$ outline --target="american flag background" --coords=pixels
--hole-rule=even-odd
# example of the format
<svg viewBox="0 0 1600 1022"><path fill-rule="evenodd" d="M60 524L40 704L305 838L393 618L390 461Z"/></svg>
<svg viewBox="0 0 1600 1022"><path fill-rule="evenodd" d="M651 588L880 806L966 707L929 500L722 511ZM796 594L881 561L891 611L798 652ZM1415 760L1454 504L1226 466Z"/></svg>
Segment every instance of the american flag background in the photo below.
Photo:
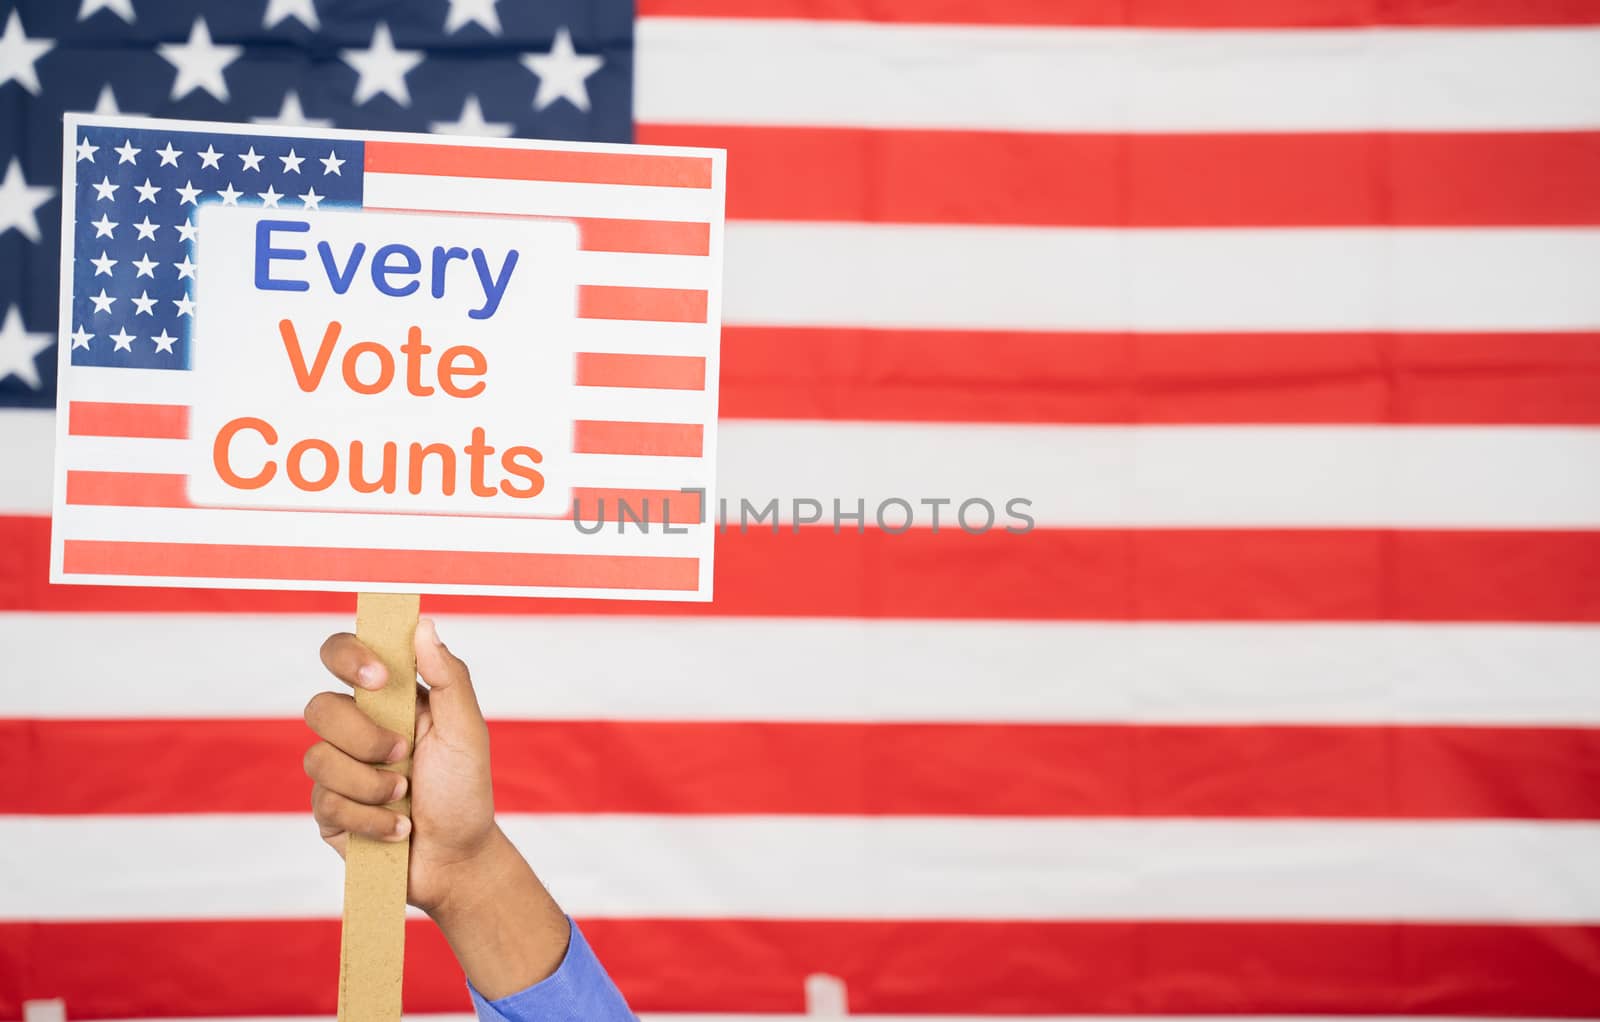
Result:
<svg viewBox="0 0 1600 1022"><path fill-rule="evenodd" d="M1164 1016L1600 1018L1600 89L1600 5L1588 0L665 0L346 0L0 0L0 1002L0 1019L52 998L69 1018L251 1018L332 1014L338 953L339 866L309 821L299 708L322 681L314 644L351 621L354 599L341 595L47 585L62 111L99 108L189 118L714 146L730 151L718 482L730 501L864 505L866 525L731 528L717 540L716 602L706 605L436 598L423 605L473 667L493 731L498 811L642 1014L692 1020L842 1014L923 1019ZM431 923L408 928L407 1012L465 1012L463 979ZM950 528L961 503L1028 498L1031 532ZM896 497L915 507L914 528L880 527L871 510Z"/></svg>

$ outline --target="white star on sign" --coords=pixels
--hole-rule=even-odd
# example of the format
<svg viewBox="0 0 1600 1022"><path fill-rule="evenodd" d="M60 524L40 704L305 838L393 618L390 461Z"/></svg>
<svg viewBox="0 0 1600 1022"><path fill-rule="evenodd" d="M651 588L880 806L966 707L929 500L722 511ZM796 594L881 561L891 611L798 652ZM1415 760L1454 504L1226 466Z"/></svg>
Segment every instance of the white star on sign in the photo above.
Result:
<svg viewBox="0 0 1600 1022"><path fill-rule="evenodd" d="M214 150L214 147L208 144L207 150L197 154L202 160L202 169L213 168L221 169L218 162L223 154Z"/></svg>
<svg viewBox="0 0 1600 1022"><path fill-rule="evenodd" d="M139 195L139 203L148 202L154 204L155 200L155 196L162 188L158 186L154 186L147 177L143 185L134 185L135 190Z"/></svg>
<svg viewBox="0 0 1600 1022"><path fill-rule="evenodd" d="M252 145L245 154L238 154L243 164L242 170L260 170L259 164L263 157L255 152Z"/></svg>
<svg viewBox="0 0 1600 1022"><path fill-rule="evenodd" d="M170 98L175 101L183 98L196 89L204 89L219 101L228 102L229 94L224 73L225 68L240 57L243 48L236 45L218 45L213 43L209 30L203 17L196 17L188 40L185 44L164 43L157 46L157 52L177 70Z"/></svg>
<svg viewBox="0 0 1600 1022"><path fill-rule="evenodd" d="M116 222L111 222L106 214L103 213L99 220L91 222L91 226L94 226L96 230L96 237L114 237L114 229L120 225Z"/></svg>
<svg viewBox="0 0 1600 1022"><path fill-rule="evenodd" d="M71 350L75 350L79 348L89 349L89 342L95 335L88 332L80 325L69 335L72 341Z"/></svg>
<svg viewBox="0 0 1600 1022"><path fill-rule="evenodd" d="M191 221L187 221L176 226L182 241L192 241L196 238L197 230L195 224Z"/></svg>
<svg viewBox="0 0 1600 1022"><path fill-rule="evenodd" d="M605 60L600 56L579 54L575 51L570 33L564 26L557 33L550 52L543 55L525 54L521 61L527 69L538 76L541 81L533 103L536 110L543 110L564 97L580 110L589 111L590 103L585 83L586 79L601 69Z"/></svg>
<svg viewBox="0 0 1600 1022"><path fill-rule="evenodd" d="M93 145L85 138L75 147L76 157L76 162L81 162L86 159L93 162L95 153L97 152L99 147Z"/></svg>
<svg viewBox="0 0 1600 1022"><path fill-rule="evenodd" d="M318 158L323 165L325 174L331 174L337 176L342 176L340 168L346 161L340 158L338 158L335 151L330 151L329 156L322 158Z"/></svg>
<svg viewBox="0 0 1600 1022"><path fill-rule="evenodd" d="M174 149L170 141L168 141L163 149L155 151L160 158L160 166L171 166L176 167L178 159L183 153Z"/></svg>
<svg viewBox="0 0 1600 1022"><path fill-rule="evenodd" d="M95 307L94 313L110 313L111 307L117 299L107 295L103 286L98 296L89 296Z"/></svg>
<svg viewBox="0 0 1600 1022"><path fill-rule="evenodd" d="M197 206L197 198L201 194L201 190L193 187L192 182L186 180L185 185L175 189L180 197L180 206L185 203Z"/></svg>
<svg viewBox="0 0 1600 1022"><path fill-rule="evenodd" d="M0 328L0 381L13 374L32 389L39 389L41 383L35 359L49 348L52 340L50 334L26 331L24 325L19 306L13 304L9 309L3 324Z"/></svg>
<svg viewBox="0 0 1600 1022"><path fill-rule="evenodd" d="M191 298L186 295L179 299L172 300L177 309L177 315L192 315L194 304Z"/></svg>
<svg viewBox="0 0 1600 1022"><path fill-rule="evenodd" d="M31 242L38 242L41 236L35 212L55 195L55 190L51 188L27 185L19 160L13 157L8 166L4 179L0 181L0 235L14 228Z"/></svg>
<svg viewBox="0 0 1600 1022"><path fill-rule="evenodd" d="M142 150L131 145L131 139L127 139L123 145L114 149L119 154L118 164L128 163L136 165L136 157Z"/></svg>
<svg viewBox="0 0 1600 1022"><path fill-rule="evenodd" d="M8 19L4 33L0 35L0 86L14 79L31 94L39 95L41 88L34 65L42 56L54 47L54 41L47 39L34 40L26 36L18 11L12 10Z"/></svg>
<svg viewBox="0 0 1600 1022"><path fill-rule="evenodd" d="M332 127L331 119L311 118L305 114L298 92L292 89L285 93L279 113L274 116L253 117L252 121L256 123L293 126Z"/></svg>
<svg viewBox="0 0 1600 1022"><path fill-rule="evenodd" d="M131 351L131 343L136 337L128 333L124 326L115 334L110 335L111 339L115 342L114 351Z"/></svg>
<svg viewBox="0 0 1600 1022"><path fill-rule="evenodd" d="M289 17L297 18L307 29L316 30L321 26L312 0L269 0L263 20L263 28L270 29Z"/></svg>
<svg viewBox="0 0 1600 1022"><path fill-rule="evenodd" d="M193 279L196 266L186 255L182 262L172 264L178 271L178 279Z"/></svg>
<svg viewBox="0 0 1600 1022"><path fill-rule="evenodd" d="M112 269L119 261L114 259L109 258L107 253L103 250L99 258L89 260L96 268L94 276L105 275L111 275Z"/></svg>
<svg viewBox="0 0 1600 1022"><path fill-rule="evenodd" d="M127 23L132 25L136 20L136 16L132 6L132 0L82 0L77 20L81 22L86 20L96 12L103 9L111 11Z"/></svg>
<svg viewBox="0 0 1600 1022"><path fill-rule="evenodd" d="M489 122L485 120L478 98L470 93L465 99L459 120L451 122L431 122L430 129L433 133L490 137L508 137L513 134L515 126L508 122Z"/></svg>
<svg viewBox="0 0 1600 1022"><path fill-rule="evenodd" d="M257 193L259 198L262 198L265 208L277 208L278 202L283 196L275 191L275 189L269 184L267 191L262 193Z"/></svg>
<svg viewBox="0 0 1600 1022"><path fill-rule="evenodd" d="M131 264L137 268L136 278L149 276L153 278L154 274L154 270L158 264L154 261L149 259L148 253L144 253L139 260L136 260Z"/></svg>
<svg viewBox="0 0 1600 1022"><path fill-rule="evenodd" d="M153 240L156 231L159 229L160 225L151 223L147 214L141 222L133 225L138 232L138 240Z"/></svg>
<svg viewBox="0 0 1600 1022"><path fill-rule="evenodd" d="M140 297L130 299L136 307L136 315L140 314L153 315L152 309L157 300L149 297L147 290L142 292Z"/></svg>
<svg viewBox="0 0 1600 1022"><path fill-rule="evenodd" d="M452 33L471 23L477 23L490 34L499 35L502 31L496 8L497 0L448 0L449 4L445 27L446 33Z"/></svg>
<svg viewBox="0 0 1600 1022"><path fill-rule="evenodd" d="M357 71L359 77L354 94L353 103L358 106L382 92L402 106L408 107L412 104L404 76L426 58L421 51L395 49L390 31L386 23L380 21L375 29L370 46L366 50L348 49L340 51L344 61Z"/></svg>
<svg viewBox="0 0 1600 1022"><path fill-rule="evenodd" d="M300 166L304 161L305 158L297 156L295 151L292 147L290 153L286 156L278 157L284 166L284 172L300 173Z"/></svg>
<svg viewBox="0 0 1600 1022"><path fill-rule="evenodd" d="M317 194L312 187L305 193L300 196L305 209L320 209L319 204L323 197Z"/></svg>
<svg viewBox="0 0 1600 1022"><path fill-rule="evenodd" d="M169 334L164 328L159 335L155 335L151 339L155 344L158 353L173 353L172 346L178 338Z"/></svg>
<svg viewBox="0 0 1600 1022"><path fill-rule="evenodd" d="M236 206L238 198L244 194L243 192L234 190L230 181L223 190L216 193L222 198L224 206Z"/></svg>
<svg viewBox="0 0 1600 1022"><path fill-rule="evenodd" d="M93 183L92 186L97 192L97 200L113 201L115 191L121 186L109 183L109 176L103 176L102 181L98 183Z"/></svg>

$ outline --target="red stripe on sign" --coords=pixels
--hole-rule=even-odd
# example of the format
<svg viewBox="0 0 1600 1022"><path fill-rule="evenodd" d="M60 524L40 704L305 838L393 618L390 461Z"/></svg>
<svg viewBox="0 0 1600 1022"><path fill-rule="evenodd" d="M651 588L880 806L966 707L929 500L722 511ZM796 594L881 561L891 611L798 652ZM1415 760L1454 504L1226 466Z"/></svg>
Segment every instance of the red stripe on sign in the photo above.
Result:
<svg viewBox="0 0 1600 1022"><path fill-rule="evenodd" d="M636 1011L804 1013L804 977L821 971L844 979L854 1013L1220 1015L1252 1014L1585 1017L1600 1015L1600 926L1332 923L921 921L826 921L708 919L585 919L579 925ZM101 922L0 922L0 962L22 963L0 987L0 1016L20 1018L23 999L63 998L75 1019L333 1014L337 990L339 921L316 919ZM407 920L404 1003L413 1012L470 1012L461 972L436 926L426 919Z"/></svg>
<svg viewBox="0 0 1600 1022"><path fill-rule="evenodd" d="M1075 134L785 127L641 125L636 134L649 143L725 147L739 172L728 179L727 214L730 219L1142 227L1594 225L1600 216L1600 132L1240 134Z"/></svg>
<svg viewBox="0 0 1600 1022"><path fill-rule="evenodd" d="M709 157L613 152L546 150L440 144L369 141L365 144L365 172L370 173L411 174L420 175L708 189L712 186L713 164Z"/></svg>
<svg viewBox="0 0 1600 1022"><path fill-rule="evenodd" d="M429 596L426 607L433 613L608 614L1061 620L1413 621L1600 622L1600 532L1443 530L1034 530L1026 534L911 531L903 534L834 532L825 527L773 531L757 526L740 536L735 506L730 529L718 538L716 603ZM41 516L0 516L0 610L288 612L349 612L354 602L345 594L48 585L49 519Z"/></svg>
<svg viewBox="0 0 1600 1022"><path fill-rule="evenodd" d="M706 361L703 357L580 352L577 356L576 381L579 386L696 390L703 390L705 385Z"/></svg>
<svg viewBox="0 0 1600 1022"><path fill-rule="evenodd" d="M580 285L578 289L578 317L596 319L703 323L707 321L708 295L704 290L590 285Z"/></svg>
<svg viewBox="0 0 1600 1022"><path fill-rule="evenodd" d="M574 423L574 453L687 457L700 457L703 449L703 426L696 424L580 420Z"/></svg>
<svg viewBox="0 0 1600 1022"><path fill-rule="evenodd" d="M1230 423L1600 425L1600 333L1370 334L1150 334L727 327L723 331L720 404L722 418L1153 424L1225 424Z"/></svg>
<svg viewBox="0 0 1600 1022"><path fill-rule="evenodd" d="M179 508L192 506L187 495L187 476L179 474L166 474L72 470L67 473L66 503L70 505L84 505Z"/></svg>
<svg viewBox="0 0 1600 1022"><path fill-rule="evenodd" d="M189 408L185 406L149 404L72 401L68 405L68 431L69 435L167 439L184 439L188 438Z"/></svg>
<svg viewBox="0 0 1600 1022"><path fill-rule="evenodd" d="M694 590L698 586L699 563L697 558L467 551L340 548L109 541L69 539L64 542L64 570L71 574L264 580L305 580L362 583L378 582L393 583L575 587L642 590Z"/></svg>
<svg viewBox="0 0 1600 1022"><path fill-rule="evenodd" d="M708 223L597 218L567 218L500 212L494 216L519 219L563 221L577 224L579 231L579 246L581 250L654 254L709 255L710 227ZM366 210L374 212L411 213L430 215L460 215L449 210L366 206Z"/></svg>
<svg viewBox="0 0 1600 1022"><path fill-rule="evenodd" d="M574 721L543 722L491 721L495 766L495 805L500 812L759 815L1600 820L1600 729L1397 726L1092 725ZM0 814L294 813L304 811L309 783L300 768L302 752L314 739L299 720L0 720L0 774L15 782L0 788ZM84 762L117 763L116 771L81 770Z"/></svg>
<svg viewBox="0 0 1600 1022"><path fill-rule="evenodd" d="M965 0L640 0L638 17L671 17L755 18L911 23L1150 27L1155 28L1323 28L1381 26L1499 26L1586 25L1600 23L1600 9L1587 0L1387 0L1209 0L1203 3L1186 0L989 0L980 4Z"/></svg>
<svg viewBox="0 0 1600 1022"><path fill-rule="evenodd" d="M610 525L622 523L630 530L637 524L659 524L682 525L699 523L703 518L700 493L669 490L604 488L574 488L573 497L578 519L587 527L598 521Z"/></svg>

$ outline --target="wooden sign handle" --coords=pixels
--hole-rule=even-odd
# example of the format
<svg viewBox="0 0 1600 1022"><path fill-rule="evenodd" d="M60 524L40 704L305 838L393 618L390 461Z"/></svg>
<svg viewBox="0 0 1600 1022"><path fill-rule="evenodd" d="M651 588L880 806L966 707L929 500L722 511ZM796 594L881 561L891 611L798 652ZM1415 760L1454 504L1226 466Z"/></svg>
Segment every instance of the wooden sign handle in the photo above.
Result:
<svg viewBox="0 0 1600 1022"><path fill-rule="evenodd" d="M400 1020L409 839L392 843L351 836L347 847L338 1003L338 1022L396 1022ZM380 691L355 690L356 704L376 723L413 741L416 700L414 634L419 614L419 595L362 593L357 600L357 636L386 666L389 681ZM409 794L389 807L409 815ZM409 776L410 758L392 768Z"/></svg>

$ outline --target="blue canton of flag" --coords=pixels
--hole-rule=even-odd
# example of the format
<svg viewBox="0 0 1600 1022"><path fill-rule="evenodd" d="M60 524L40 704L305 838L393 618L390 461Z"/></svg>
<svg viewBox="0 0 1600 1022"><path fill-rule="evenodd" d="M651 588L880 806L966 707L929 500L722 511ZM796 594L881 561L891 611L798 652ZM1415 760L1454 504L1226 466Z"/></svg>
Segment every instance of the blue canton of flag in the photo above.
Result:
<svg viewBox="0 0 1600 1022"><path fill-rule="evenodd" d="M30 3L0 0L0 407L54 404L60 249L62 114L69 111L134 114L207 121L623 142L632 141L633 4L627 0L542 0L537 4L491 0L395 0L377 5L327 0L62 0ZM251 170L230 150L213 166L181 134L99 133L87 139L96 150L78 164L80 186L72 201L80 258L71 271L73 323L63 324L74 364L182 368L188 360L184 308L193 253L184 228L204 201L269 204L301 210L311 190L322 203L358 201L358 184L322 170L329 143L314 151L290 137ZM297 173L281 162L291 148L304 160ZM139 151L128 161L114 150L126 142Z"/></svg>
<svg viewBox="0 0 1600 1022"><path fill-rule="evenodd" d="M78 179L70 333L71 359L74 365L185 369L189 366L188 328L192 321L198 233L196 214L201 203L293 209L316 209L361 205L363 146L357 141L260 137L241 147L239 137L220 134L81 127L73 151Z"/></svg>

